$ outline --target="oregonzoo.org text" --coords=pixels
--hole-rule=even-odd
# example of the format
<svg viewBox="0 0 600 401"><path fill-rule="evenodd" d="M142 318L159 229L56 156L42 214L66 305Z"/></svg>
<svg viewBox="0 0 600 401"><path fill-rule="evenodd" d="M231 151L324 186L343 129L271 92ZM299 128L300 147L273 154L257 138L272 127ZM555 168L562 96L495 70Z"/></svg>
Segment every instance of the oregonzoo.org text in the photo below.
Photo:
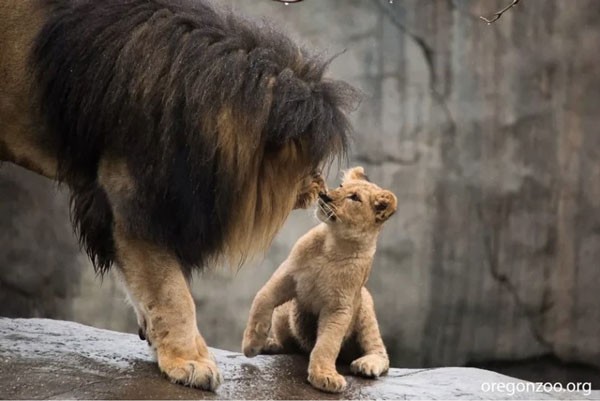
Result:
<svg viewBox="0 0 600 401"><path fill-rule="evenodd" d="M512 396L518 393L549 392L563 393L564 392L580 392L584 395L587 396L591 394L591 382L570 382L564 385L562 383L540 382L483 382L480 389L485 393L491 392L502 393Z"/></svg>

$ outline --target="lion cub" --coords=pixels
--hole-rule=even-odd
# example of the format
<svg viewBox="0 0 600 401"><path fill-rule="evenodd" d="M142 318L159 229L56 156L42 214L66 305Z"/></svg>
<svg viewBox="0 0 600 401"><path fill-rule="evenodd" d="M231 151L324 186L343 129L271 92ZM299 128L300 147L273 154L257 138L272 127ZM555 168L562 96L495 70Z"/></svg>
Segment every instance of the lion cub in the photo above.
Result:
<svg viewBox="0 0 600 401"><path fill-rule="evenodd" d="M397 200L394 194L368 181L361 166L347 171L339 188L321 194L318 203L317 216L322 222L298 240L290 254L254 298L242 345L243 353L250 358L261 353L287 353L299 350L310 354L308 381L316 388L330 392L339 392L345 389L346 381L336 370L336 359L341 356L359 357L351 363L351 371L355 374L370 377L378 377L389 369L389 359L379 331L371 295L364 286L371 270L378 236L383 224L396 210Z"/></svg>

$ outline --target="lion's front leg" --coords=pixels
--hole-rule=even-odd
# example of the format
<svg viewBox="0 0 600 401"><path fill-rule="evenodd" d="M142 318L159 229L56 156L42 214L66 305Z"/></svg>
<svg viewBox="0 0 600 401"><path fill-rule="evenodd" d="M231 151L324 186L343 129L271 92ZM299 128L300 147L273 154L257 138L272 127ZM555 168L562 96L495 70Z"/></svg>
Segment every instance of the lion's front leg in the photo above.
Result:
<svg viewBox="0 0 600 401"><path fill-rule="evenodd" d="M138 321L145 323L145 336L156 351L159 366L161 371L168 376L171 381L208 390L214 390L221 384L221 375L197 327L194 302L190 292L188 283L176 259L164 249L129 236L116 225L115 238L119 268L119 272L138 315Z"/></svg>

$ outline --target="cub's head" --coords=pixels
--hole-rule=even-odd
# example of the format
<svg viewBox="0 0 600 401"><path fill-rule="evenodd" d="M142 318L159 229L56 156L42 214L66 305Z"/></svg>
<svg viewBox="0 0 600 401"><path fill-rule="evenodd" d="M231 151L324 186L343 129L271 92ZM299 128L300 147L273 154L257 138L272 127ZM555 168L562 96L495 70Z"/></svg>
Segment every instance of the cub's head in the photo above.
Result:
<svg viewBox="0 0 600 401"><path fill-rule="evenodd" d="M397 207L397 198L391 191L383 189L369 181L362 167L355 167L345 172L341 185L337 188L319 195L317 218L339 231L349 235L360 235L370 231L377 232L388 218L393 215Z"/></svg>

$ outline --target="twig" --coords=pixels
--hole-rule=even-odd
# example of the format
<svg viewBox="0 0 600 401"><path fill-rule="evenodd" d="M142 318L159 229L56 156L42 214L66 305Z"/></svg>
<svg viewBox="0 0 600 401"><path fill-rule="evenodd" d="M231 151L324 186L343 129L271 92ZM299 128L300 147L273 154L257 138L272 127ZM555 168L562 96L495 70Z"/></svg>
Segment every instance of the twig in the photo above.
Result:
<svg viewBox="0 0 600 401"><path fill-rule="evenodd" d="M494 14L491 18L487 18L483 16L478 17L488 24L490 24L498 20L504 13L518 4L520 0L513 0L512 3L507 6Z"/></svg>

